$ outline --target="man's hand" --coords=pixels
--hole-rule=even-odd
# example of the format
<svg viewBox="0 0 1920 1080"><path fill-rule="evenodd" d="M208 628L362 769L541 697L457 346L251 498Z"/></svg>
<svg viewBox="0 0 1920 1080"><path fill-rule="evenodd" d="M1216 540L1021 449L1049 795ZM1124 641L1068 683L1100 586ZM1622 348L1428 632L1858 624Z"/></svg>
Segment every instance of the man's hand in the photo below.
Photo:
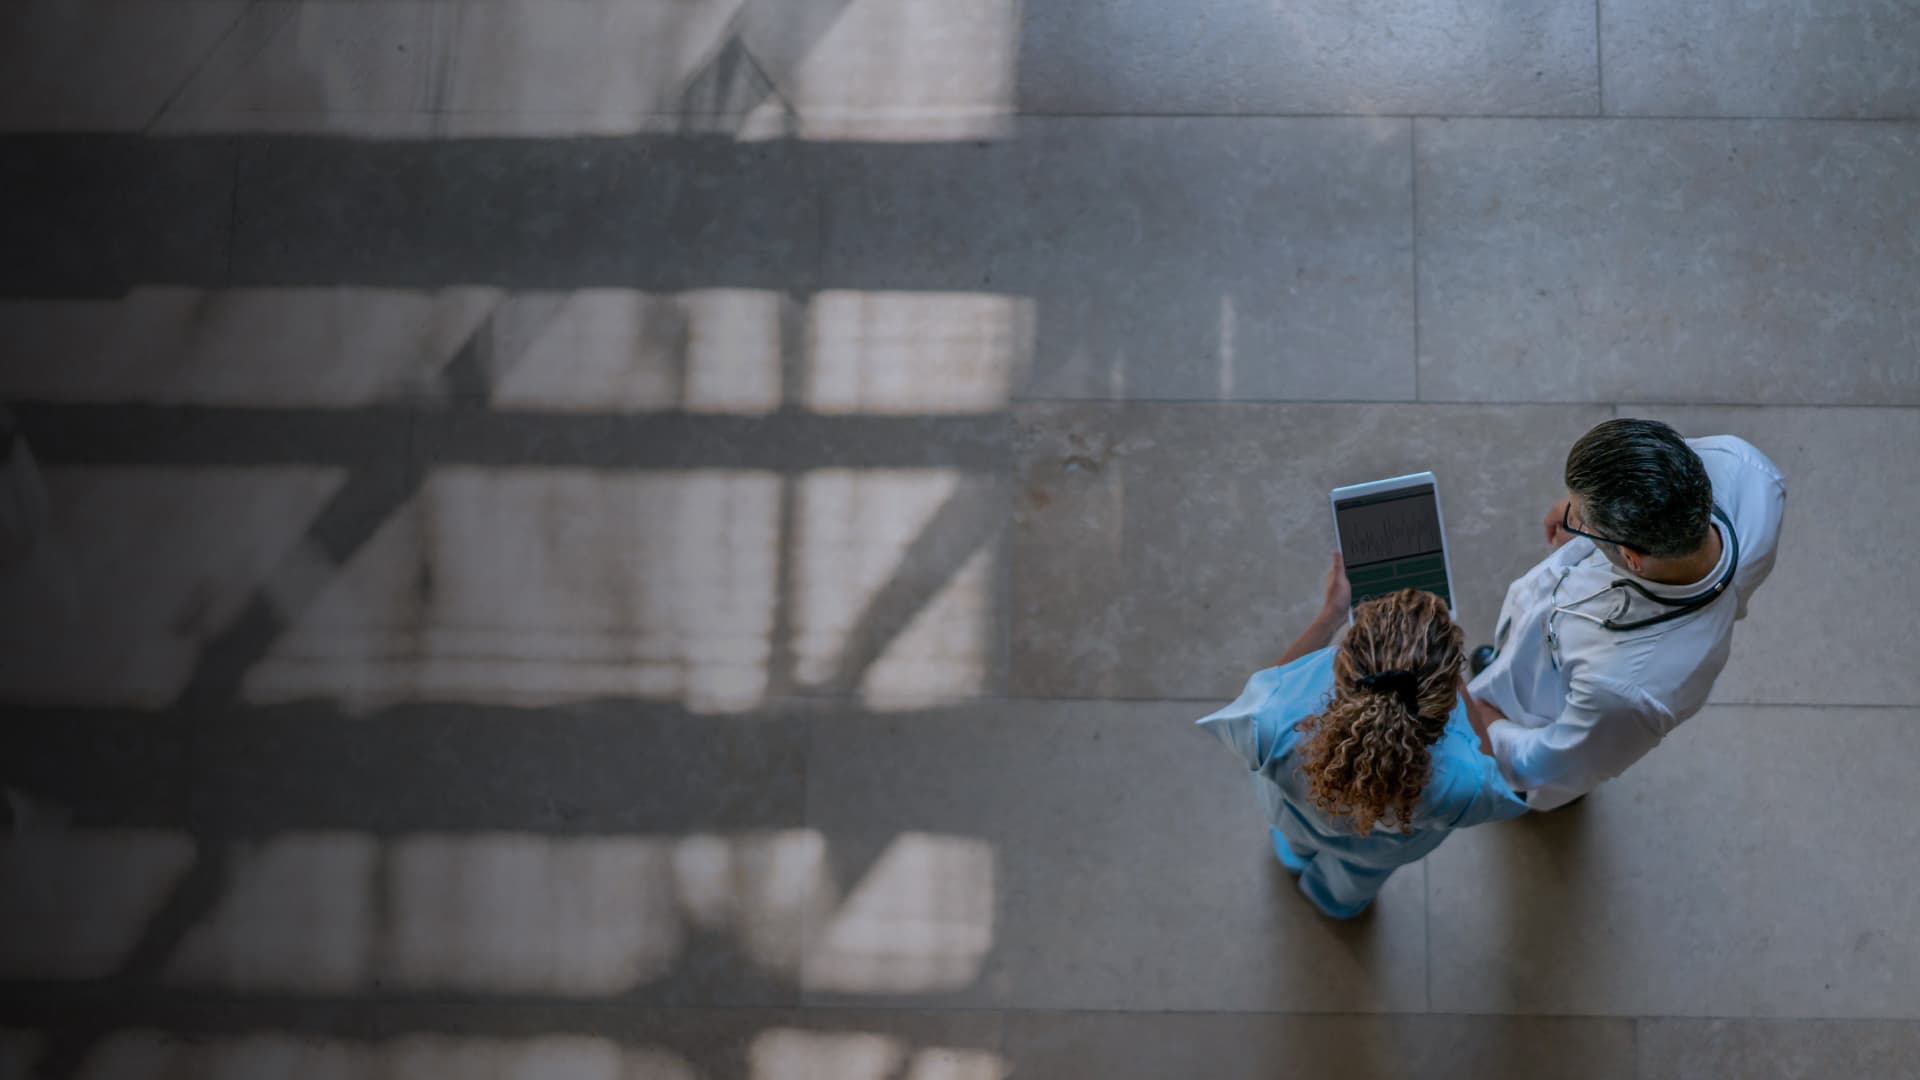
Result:
<svg viewBox="0 0 1920 1080"><path fill-rule="evenodd" d="M1469 722L1479 739L1482 752L1491 757L1493 753L1489 730L1492 721L1505 719L1504 714L1497 708L1473 697L1467 690L1464 680L1460 687L1460 695L1465 703Z"/></svg>
<svg viewBox="0 0 1920 1080"><path fill-rule="evenodd" d="M1344 624L1351 606L1351 586L1345 574L1343 555L1336 550L1326 578L1321 616L1327 618L1336 617Z"/></svg>
<svg viewBox="0 0 1920 1080"><path fill-rule="evenodd" d="M1569 508L1570 498L1563 497L1554 503L1548 512L1544 521L1546 539L1549 545L1556 548L1573 539L1573 535L1565 530L1563 526Z"/></svg>

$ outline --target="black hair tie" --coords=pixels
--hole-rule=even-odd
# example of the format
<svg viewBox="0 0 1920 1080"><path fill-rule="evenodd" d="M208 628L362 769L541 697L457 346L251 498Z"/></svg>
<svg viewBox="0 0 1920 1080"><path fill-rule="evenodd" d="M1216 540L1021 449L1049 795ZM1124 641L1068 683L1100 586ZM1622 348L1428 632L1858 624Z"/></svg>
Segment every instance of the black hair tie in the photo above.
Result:
<svg viewBox="0 0 1920 1080"><path fill-rule="evenodd" d="M1419 683L1415 672L1403 669L1394 669L1364 676L1357 680L1359 686L1365 689L1392 694L1402 702L1410 714L1419 717Z"/></svg>

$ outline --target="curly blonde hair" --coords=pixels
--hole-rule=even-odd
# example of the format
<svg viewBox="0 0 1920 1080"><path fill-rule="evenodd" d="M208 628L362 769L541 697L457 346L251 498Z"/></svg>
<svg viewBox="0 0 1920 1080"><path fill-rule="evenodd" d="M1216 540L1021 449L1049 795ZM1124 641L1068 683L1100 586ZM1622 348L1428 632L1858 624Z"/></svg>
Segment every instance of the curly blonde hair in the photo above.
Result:
<svg viewBox="0 0 1920 1080"><path fill-rule="evenodd" d="M1334 657L1334 686L1323 712L1300 721L1295 729L1304 734L1300 769L1309 783L1309 798L1317 808L1332 816L1349 819L1364 837L1377 825L1392 823L1406 832L1431 771L1430 746L1441 737L1456 700L1464 655L1464 636L1442 599L1430 592L1406 589L1362 603L1354 611L1352 624ZM1411 710L1400 694L1409 693L1419 708Z"/></svg>

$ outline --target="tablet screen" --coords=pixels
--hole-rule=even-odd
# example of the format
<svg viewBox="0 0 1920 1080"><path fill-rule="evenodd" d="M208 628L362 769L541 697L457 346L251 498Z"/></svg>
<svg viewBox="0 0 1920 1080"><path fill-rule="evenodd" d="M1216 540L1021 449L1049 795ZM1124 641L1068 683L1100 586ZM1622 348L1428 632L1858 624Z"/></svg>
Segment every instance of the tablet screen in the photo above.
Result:
<svg viewBox="0 0 1920 1080"><path fill-rule="evenodd" d="M1441 527L1433 486L1427 485L1337 500L1335 506L1338 534L1355 603L1404 588L1416 588L1434 592L1452 607Z"/></svg>

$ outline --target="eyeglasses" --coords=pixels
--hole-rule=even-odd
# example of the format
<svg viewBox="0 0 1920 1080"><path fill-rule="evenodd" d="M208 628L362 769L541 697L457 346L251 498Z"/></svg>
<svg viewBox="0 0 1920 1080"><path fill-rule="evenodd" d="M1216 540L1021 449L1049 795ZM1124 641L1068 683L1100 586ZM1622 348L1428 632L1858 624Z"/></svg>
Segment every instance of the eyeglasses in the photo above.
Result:
<svg viewBox="0 0 1920 1080"><path fill-rule="evenodd" d="M1641 552L1640 547L1618 540L1583 531L1571 525L1570 518L1571 504L1563 511L1563 529L1574 535L1586 538L1597 542L1611 544L1621 548Z"/></svg>

